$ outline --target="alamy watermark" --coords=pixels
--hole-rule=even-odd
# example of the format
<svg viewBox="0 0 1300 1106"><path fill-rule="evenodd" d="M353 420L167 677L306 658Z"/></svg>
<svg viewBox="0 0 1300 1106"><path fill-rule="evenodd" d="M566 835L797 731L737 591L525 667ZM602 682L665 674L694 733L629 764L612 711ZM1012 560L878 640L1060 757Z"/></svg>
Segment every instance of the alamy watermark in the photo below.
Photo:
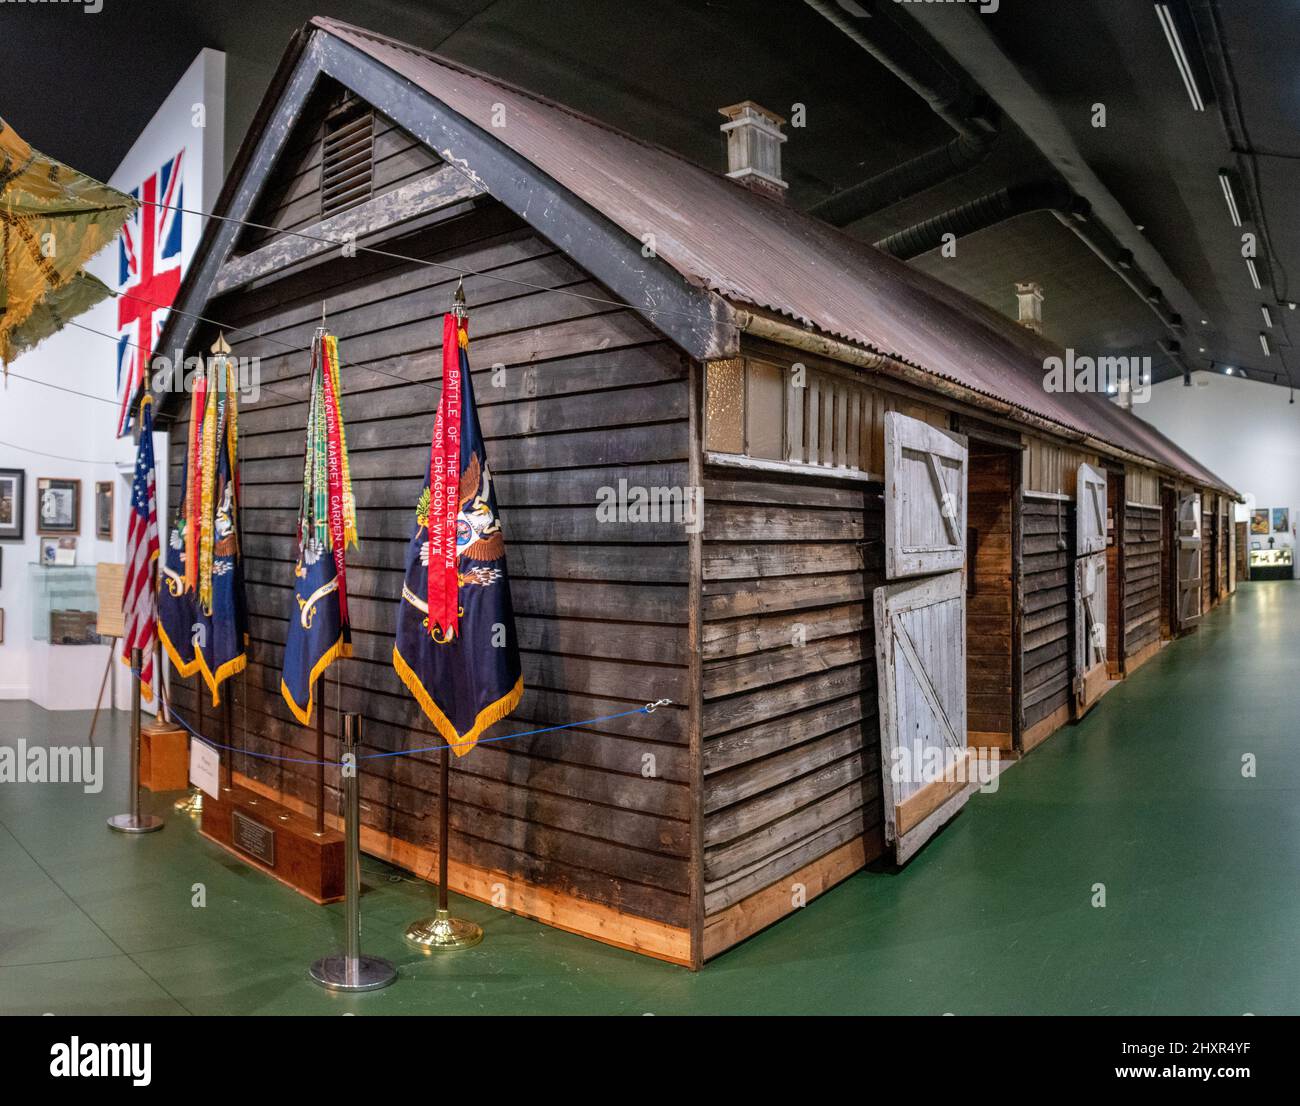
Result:
<svg viewBox="0 0 1300 1106"><path fill-rule="evenodd" d="M977 785L982 793L994 793L998 790L1000 755L996 748L960 749L950 746L927 746L918 741L909 744L898 745L891 752L891 778L894 782L921 785L943 782Z"/></svg>
<svg viewBox="0 0 1300 1106"><path fill-rule="evenodd" d="M210 387L225 388L224 378L200 356L185 357L179 348L173 357L158 355L151 359L151 382L154 393L181 392L192 394L199 380L204 379ZM234 371L235 389L247 402L256 403L260 395L261 357L241 357L227 356L226 361Z"/></svg>
<svg viewBox="0 0 1300 1106"><path fill-rule="evenodd" d="M998 12L1000 5L1000 0L893 0L898 4L948 4L969 5L977 8L981 14L994 14Z"/></svg>
<svg viewBox="0 0 1300 1106"><path fill-rule="evenodd" d="M603 486L597 489L596 520L601 523L673 523L682 525L686 533L693 534L699 533L703 524L703 491L701 487L679 486L646 486L631 484L627 479L619 479L617 487Z"/></svg>
<svg viewBox="0 0 1300 1106"><path fill-rule="evenodd" d="M80 784L86 794L97 794L102 791L104 780L104 748L92 746L57 746L29 745L25 739L19 739L14 746L0 745L0 783L69 783Z"/></svg>
<svg viewBox="0 0 1300 1106"><path fill-rule="evenodd" d="M103 0L0 0L0 3L13 4L74 5L82 8L84 14L97 14L103 10Z"/></svg>
<svg viewBox="0 0 1300 1106"><path fill-rule="evenodd" d="M1067 348L1064 358L1053 356L1043 359L1044 390L1050 393L1097 393L1111 395L1127 394L1132 403L1145 403L1151 398L1152 360L1149 356L1108 356L1094 357L1076 354L1073 348Z"/></svg>

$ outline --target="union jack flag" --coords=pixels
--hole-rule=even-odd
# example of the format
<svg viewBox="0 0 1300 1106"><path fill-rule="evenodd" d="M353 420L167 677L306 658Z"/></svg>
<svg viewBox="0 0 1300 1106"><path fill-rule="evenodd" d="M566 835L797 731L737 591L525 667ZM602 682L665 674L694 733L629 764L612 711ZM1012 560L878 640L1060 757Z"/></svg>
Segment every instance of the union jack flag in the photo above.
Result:
<svg viewBox="0 0 1300 1106"><path fill-rule="evenodd" d="M133 429L134 400L154 353L154 346L180 285L182 248L183 149L130 193L132 197L142 201L119 235L117 389L120 402L118 437Z"/></svg>
<svg viewBox="0 0 1300 1106"><path fill-rule="evenodd" d="M130 664L132 649L141 650L141 692L146 699L152 699L157 606L155 566L159 553L155 490L156 481L153 436L152 401L147 395L142 402L141 423L132 491L122 606L124 615L123 662Z"/></svg>

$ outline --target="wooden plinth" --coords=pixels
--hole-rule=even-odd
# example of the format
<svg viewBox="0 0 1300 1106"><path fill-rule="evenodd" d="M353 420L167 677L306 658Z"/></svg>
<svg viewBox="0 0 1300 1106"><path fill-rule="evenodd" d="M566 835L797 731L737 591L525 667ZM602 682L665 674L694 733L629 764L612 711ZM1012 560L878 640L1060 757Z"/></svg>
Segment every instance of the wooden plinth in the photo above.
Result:
<svg viewBox="0 0 1300 1106"><path fill-rule="evenodd" d="M189 786L188 769L188 736L185 730L179 727L152 728L146 725L141 731L140 766L140 781L143 787L153 792L160 792L184 790Z"/></svg>
<svg viewBox="0 0 1300 1106"><path fill-rule="evenodd" d="M342 834L328 826L321 836L316 836L314 819L237 785L231 791L223 787L219 798L204 794L200 833L242 860L260 869L318 904L338 901L343 898L344 844Z"/></svg>

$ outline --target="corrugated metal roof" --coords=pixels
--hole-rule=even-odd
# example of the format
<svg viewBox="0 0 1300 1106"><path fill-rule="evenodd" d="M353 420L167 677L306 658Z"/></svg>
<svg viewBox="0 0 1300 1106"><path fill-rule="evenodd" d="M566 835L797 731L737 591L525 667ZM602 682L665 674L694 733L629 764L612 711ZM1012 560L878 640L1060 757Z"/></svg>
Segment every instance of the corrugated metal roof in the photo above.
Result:
<svg viewBox="0 0 1300 1106"><path fill-rule="evenodd" d="M547 100L408 45L334 20L317 17L312 24L367 54L420 87L515 152L636 239L652 233L656 254L689 282L710 289L734 303L766 309L834 337L901 359L929 372L1187 474L1198 482L1231 489L1149 424L1096 393L1049 393L1043 389L1043 359L1063 351L978 301L840 231L659 148Z"/></svg>

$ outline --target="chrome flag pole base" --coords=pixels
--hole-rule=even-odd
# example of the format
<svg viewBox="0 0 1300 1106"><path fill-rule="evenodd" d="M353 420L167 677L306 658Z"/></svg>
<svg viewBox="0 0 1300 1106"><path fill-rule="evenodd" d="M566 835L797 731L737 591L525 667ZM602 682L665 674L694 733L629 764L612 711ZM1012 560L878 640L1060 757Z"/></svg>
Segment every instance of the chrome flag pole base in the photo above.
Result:
<svg viewBox="0 0 1300 1106"><path fill-rule="evenodd" d="M309 970L310 978L319 985L331 990L343 992L361 992L381 989L393 983L397 978L397 972L391 963L381 958L363 955L351 960L344 955L334 955L321 958L312 964Z"/></svg>
<svg viewBox="0 0 1300 1106"><path fill-rule="evenodd" d="M451 917L448 910L438 910L434 917L412 923L405 932L406 940L426 951L451 951L469 948L479 944L483 938L483 929L474 923L461 919Z"/></svg>
<svg viewBox="0 0 1300 1106"><path fill-rule="evenodd" d="M127 834L141 834L153 832L162 829L165 823L161 818L148 814L135 815L129 813L112 816L107 820L107 825L114 831Z"/></svg>
<svg viewBox="0 0 1300 1106"><path fill-rule="evenodd" d="M172 808L179 813L197 816L201 814L203 809L203 791L194 788L189 794L175 801Z"/></svg>

